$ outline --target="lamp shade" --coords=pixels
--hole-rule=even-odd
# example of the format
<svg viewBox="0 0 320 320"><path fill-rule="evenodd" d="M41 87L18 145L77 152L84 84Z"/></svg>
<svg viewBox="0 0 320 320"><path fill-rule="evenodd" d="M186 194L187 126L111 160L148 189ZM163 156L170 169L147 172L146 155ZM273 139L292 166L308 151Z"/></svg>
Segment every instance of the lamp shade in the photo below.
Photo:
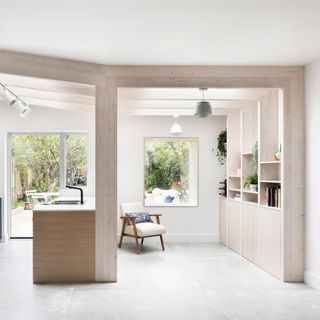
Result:
<svg viewBox="0 0 320 320"><path fill-rule="evenodd" d="M170 134L172 135L176 135L175 136L179 135L183 133L182 127L176 122L173 122L175 123L171 126L170 130Z"/></svg>
<svg viewBox="0 0 320 320"><path fill-rule="evenodd" d="M204 118L209 116L212 115L212 108L209 102L204 100L198 103L196 109L195 116L197 116L201 118Z"/></svg>

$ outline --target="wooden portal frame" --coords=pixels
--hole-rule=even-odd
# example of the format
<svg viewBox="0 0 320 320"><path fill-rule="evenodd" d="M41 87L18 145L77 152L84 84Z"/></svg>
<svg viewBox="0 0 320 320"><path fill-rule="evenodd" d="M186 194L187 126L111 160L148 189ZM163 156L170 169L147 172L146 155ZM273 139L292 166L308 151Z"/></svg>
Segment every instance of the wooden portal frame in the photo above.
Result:
<svg viewBox="0 0 320 320"><path fill-rule="evenodd" d="M186 87L255 88L282 88L284 92L284 146L283 155L285 159L283 187L286 191L283 201L283 228L282 232L283 244L283 281L303 282L304 259L304 155L304 67L285 67L185 66L109 66L26 54L7 51L0 51L0 72L35 77L96 85L96 171L100 173L96 177L96 250L95 279L99 282L106 282L117 281L117 144L117 87Z"/></svg>

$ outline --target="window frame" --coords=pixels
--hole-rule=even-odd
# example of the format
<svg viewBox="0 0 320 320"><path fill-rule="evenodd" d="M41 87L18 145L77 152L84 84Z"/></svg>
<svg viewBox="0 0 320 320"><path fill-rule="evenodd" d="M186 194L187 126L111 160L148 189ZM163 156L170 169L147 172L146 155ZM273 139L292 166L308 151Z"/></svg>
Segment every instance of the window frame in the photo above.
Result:
<svg viewBox="0 0 320 320"><path fill-rule="evenodd" d="M164 136L162 137L144 137L143 142L143 178L142 185L143 183L142 190L142 202L144 207L149 208L195 208L199 207L199 156L200 152L199 137L180 137ZM196 199L195 203L190 205L186 204L162 204L146 205L145 200L145 177L146 171L145 160L146 142L151 140L158 141L175 141L173 140L180 141L194 141L196 148L196 161L195 176L196 174L195 183L196 189L195 196L196 194Z"/></svg>

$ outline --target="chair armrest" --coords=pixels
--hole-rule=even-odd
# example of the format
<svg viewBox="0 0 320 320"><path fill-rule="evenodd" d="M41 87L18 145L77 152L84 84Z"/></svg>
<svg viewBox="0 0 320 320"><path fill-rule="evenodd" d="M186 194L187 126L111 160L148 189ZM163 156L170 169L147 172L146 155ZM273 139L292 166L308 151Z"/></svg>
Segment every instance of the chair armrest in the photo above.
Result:
<svg viewBox="0 0 320 320"><path fill-rule="evenodd" d="M153 216L162 216L162 214L158 213L153 213L148 215L152 217Z"/></svg>

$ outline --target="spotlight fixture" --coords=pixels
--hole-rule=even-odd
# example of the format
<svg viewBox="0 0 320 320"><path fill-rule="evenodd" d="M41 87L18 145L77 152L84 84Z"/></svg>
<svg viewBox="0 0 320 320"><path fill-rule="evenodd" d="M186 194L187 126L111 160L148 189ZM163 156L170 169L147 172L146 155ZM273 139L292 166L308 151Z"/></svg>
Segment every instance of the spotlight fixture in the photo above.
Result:
<svg viewBox="0 0 320 320"><path fill-rule="evenodd" d="M178 117L180 116L173 116L174 120L174 122L171 127L170 130L170 134L176 136L177 136L183 133L182 127L178 124L176 119L180 118Z"/></svg>
<svg viewBox="0 0 320 320"><path fill-rule="evenodd" d="M26 115L30 113L31 110L28 104L20 98L7 87L7 86L0 83L0 87L2 87L2 91L1 95L6 103L10 106L14 107L18 112L21 117L25 117Z"/></svg>
<svg viewBox="0 0 320 320"><path fill-rule="evenodd" d="M197 107L196 105L196 110L194 115L199 117L200 118L205 118L211 115L212 115L212 108L210 103L204 99L204 92L208 89L206 88L199 88L200 91L202 91L202 101L198 102Z"/></svg>

